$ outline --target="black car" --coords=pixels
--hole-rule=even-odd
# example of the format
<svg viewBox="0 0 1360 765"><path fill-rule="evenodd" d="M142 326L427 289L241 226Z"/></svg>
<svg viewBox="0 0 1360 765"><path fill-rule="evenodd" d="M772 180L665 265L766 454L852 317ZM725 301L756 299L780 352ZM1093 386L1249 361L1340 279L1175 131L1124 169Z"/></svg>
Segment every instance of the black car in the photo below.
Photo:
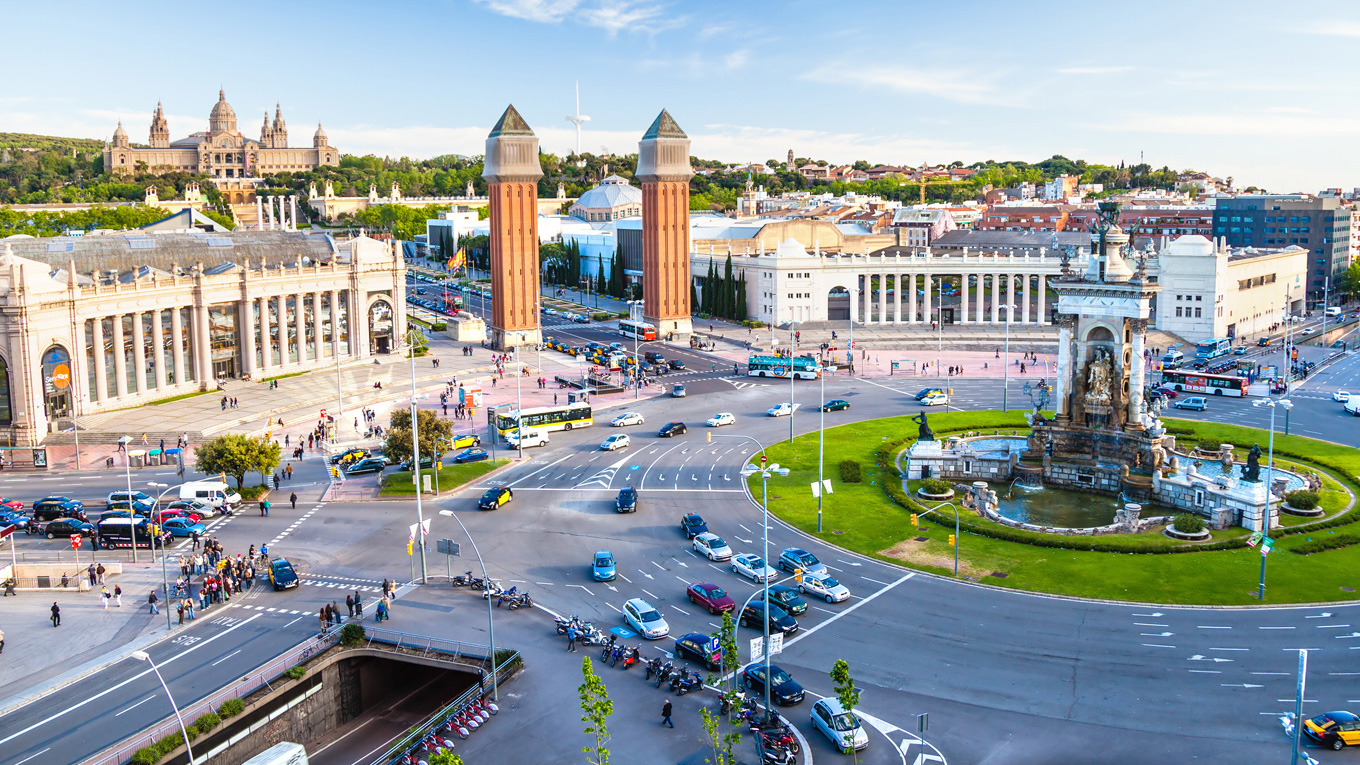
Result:
<svg viewBox="0 0 1360 765"><path fill-rule="evenodd" d="M107 503L106 510L118 510L134 512L138 515L145 516L149 516L154 509L152 503L135 500L130 502L126 500L118 500Z"/></svg>
<svg viewBox="0 0 1360 765"><path fill-rule="evenodd" d="M275 591L279 591L298 586L299 579L294 568L290 562L283 558L276 558L270 562L270 568L268 574L271 583Z"/></svg>
<svg viewBox="0 0 1360 765"><path fill-rule="evenodd" d="M685 363L683 361L676 359L667 359L666 363L671 370L682 370L686 369Z"/></svg>
<svg viewBox="0 0 1360 765"><path fill-rule="evenodd" d="M770 601L793 616L801 615L807 611L809 605L799 595L795 589L781 584L771 584L769 587Z"/></svg>
<svg viewBox="0 0 1360 765"><path fill-rule="evenodd" d="M680 526L687 538L692 539L699 534L707 532L708 528L704 520L700 515L693 513L688 513L681 518Z"/></svg>
<svg viewBox="0 0 1360 765"><path fill-rule="evenodd" d="M798 622L779 606L773 604L769 610L769 626L771 631L777 631L790 636L798 630ZM763 601L751 601L743 608L739 621L742 626L761 627L765 612L765 605Z"/></svg>
<svg viewBox="0 0 1360 765"><path fill-rule="evenodd" d="M493 487L485 492L478 502L478 508L481 510L493 510L497 509L502 505L509 503L513 498L513 491L508 487Z"/></svg>
<svg viewBox="0 0 1360 765"><path fill-rule="evenodd" d="M662 426L658 433L658 437L670 437L687 433L687 426L682 422L671 422Z"/></svg>
<svg viewBox="0 0 1360 765"><path fill-rule="evenodd" d="M638 494L635 488L631 486L625 486L620 491L616 499L616 511L620 513L625 513L636 512L638 505Z"/></svg>
<svg viewBox="0 0 1360 765"><path fill-rule="evenodd" d="M48 496L34 502L32 507L35 509L47 504L55 505L72 504L78 507L83 507L83 503L77 500L74 500L64 496Z"/></svg>
<svg viewBox="0 0 1360 765"><path fill-rule="evenodd" d="M65 518L73 518L82 522L87 521L88 519L80 503L71 501L59 502L50 502L46 500L42 500L34 504L32 517L39 522L53 521Z"/></svg>
<svg viewBox="0 0 1360 765"><path fill-rule="evenodd" d="M711 671L717 671L721 669L721 649L713 647L714 637L701 633L689 633L677 639L675 646L675 653L678 658L694 661Z"/></svg>
<svg viewBox="0 0 1360 765"><path fill-rule="evenodd" d="M771 681L770 686L770 695L773 702L780 705L792 705L803 701L805 693L803 687L795 681L788 673L778 666L771 664L769 668ZM742 674L743 685L752 695L765 693L765 664L756 663L746 667Z"/></svg>
<svg viewBox="0 0 1360 765"><path fill-rule="evenodd" d="M45 538L52 539L59 537L68 537L75 534L79 534L84 537L93 537L95 533L95 527L85 522L72 518L60 518L47 524L44 530Z"/></svg>
<svg viewBox="0 0 1360 765"><path fill-rule="evenodd" d="M666 361L662 353L651 351L647 351L644 355L645 361L655 363L663 363Z"/></svg>
<svg viewBox="0 0 1360 765"><path fill-rule="evenodd" d="M915 400L920 401L924 399L932 393L940 392L944 392L943 389L936 387L928 387L917 392L914 397Z"/></svg>

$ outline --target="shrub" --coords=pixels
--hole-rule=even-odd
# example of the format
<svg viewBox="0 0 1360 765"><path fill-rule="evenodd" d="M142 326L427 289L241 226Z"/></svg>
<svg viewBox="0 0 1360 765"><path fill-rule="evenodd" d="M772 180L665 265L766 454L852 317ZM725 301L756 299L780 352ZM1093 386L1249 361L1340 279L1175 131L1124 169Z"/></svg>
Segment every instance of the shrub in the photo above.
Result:
<svg viewBox="0 0 1360 765"><path fill-rule="evenodd" d="M855 460L844 460L839 463L839 469L842 482L847 483L862 483L862 475L860 463Z"/></svg>
<svg viewBox="0 0 1360 765"><path fill-rule="evenodd" d="M948 494L951 490L951 486L949 482L943 479L935 478L927 478L922 481L922 490L926 493L936 495L943 495Z"/></svg>
<svg viewBox="0 0 1360 765"><path fill-rule="evenodd" d="M232 717L244 712L244 702L238 698L234 698L225 702L218 707L217 714L223 719Z"/></svg>
<svg viewBox="0 0 1360 765"><path fill-rule="evenodd" d="M1176 531L1187 534L1197 534L1204 530L1206 525L1204 520L1200 517L1192 513L1183 513L1175 516L1173 526Z"/></svg>
<svg viewBox="0 0 1360 765"><path fill-rule="evenodd" d="M243 500L255 500L260 498L270 488L261 484L256 486L244 486L237 489Z"/></svg>
<svg viewBox="0 0 1360 765"><path fill-rule="evenodd" d="M365 629L359 624L354 623L344 624L341 630L339 639L340 645L347 647L352 647L362 642L365 636Z"/></svg>
<svg viewBox="0 0 1360 765"><path fill-rule="evenodd" d="M216 713L208 712L196 719L185 728L191 741L199 736L208 732L220 724L221 719Z"/></svg>
<svg viewBox="0 0 1360 765"><path fill-rule="evenodd" d="M1360 544L1360 536L1348 533L1332 534L1323 539L1306 542L1290 549L1294 553L1302 555L1308 555L1334 549L1352 546Z"/></svg>
<svg viewBox="0 0 1360 765"><path fill-rule="evenodd" d="M614 314L607 312L594 312L590 315L592 320L599 322L605 321L614 318Z"/></svg>
<svg viewBox="0 0 1360 765"><path fill-rule="evenodd" d="M183 735L179 731L175 732L157 741L151 745L138 750L129 761L134 765L154 765L169 753L173 751L184 743Z"/></svg>
<svg viewBox="0 0 1360 765"><path fill-rule="evenodd" d="M1290 506L1302 510L1311 510L1317 507L1319 499L1317 492L1304 489L1298 489L1286 493L1285 500Z"/></svg>
<svg viewBox="0 0 1360 765"><path fill-rule="evenodd" d="M300 664L295 666L291 667L283 673L285 677L296 680L302 678L306 673L306 668Z"/></svg>

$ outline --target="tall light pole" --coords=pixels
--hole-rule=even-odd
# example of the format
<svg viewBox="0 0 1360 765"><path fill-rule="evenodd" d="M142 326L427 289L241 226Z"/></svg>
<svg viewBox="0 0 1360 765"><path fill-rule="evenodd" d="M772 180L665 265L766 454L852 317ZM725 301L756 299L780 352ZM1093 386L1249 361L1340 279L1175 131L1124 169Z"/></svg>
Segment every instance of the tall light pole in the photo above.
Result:
<svg viewBox="0 0 1360 765"><path fill-rule="evenodd" d="M786 468L781 468L776 462L766 466L766 460L762 448L761 467L749 463L740 473L744 478L759 473L762 479L763 547L762 557L768 567L768 480L771 474L786 476L791 472ZM770 635L769 628L771 604L768 597L769 585L769 577L765 577L762 586L763 643L765 704L765 713L768 719L772 711L770 696Z"/></svg>
<svg viewBox="0 0 1360 765"><path fill-rule="evenodd" d="M1005 350L1003 360L1003 411L1007 411L1008 407L1008 399L1009 345L1010 330L1013 319L1013 312L1017 307L1013 304L1007 304L999 307L1006 311Z"/></svg>
<svg viewBox="0 0 1360 765"><path fill-rule="evenodd" d="M141 650L137 650L128 655L132 658L147 662L150 666L160 682L180 726L190 764L194 763L190 740L181 713L156 665L147 652Z"/></svg>
<svg viewBox="0 0 1360 765"><path fill-rule="evenodd" d="M819 407L819 454L818 469L819 473L817 498L818 502L818 521L817 530L819 534L823 532L823 501L822 497L825 491L823 467L824 467L824 422L826 407L825 390L824 385L827 368L818 367L818 376L820 383L819 397L823 403Z"/></svg>
<svg viewBox="0 0 1360 765"><path fill-rule="evenodd" d="M957 506L950 502L946 502L933 507L932 510L936 510L948 506L953 510L956 521L956 532L954 536L954 576L958 577L959 559L959 551L958 551L960 539L960 520Z"/></svg>
<svg viewBox="0 0 1360 765"><path fill-rule="evenodd" d="M492 695L493 700L498 700L497 667L495 653L494 622L492 608L492 597L487 598L490 655ZM475 542L456 514L449 510L440 510L441 515L451 517L456 521L471 544L478 559L478 563L482 570L484 583L489 583L490 579L486 567Z"/></svg>
<svg viewBox="0 0 1360 765"><path fill-rule="evenodd" d="M515 365L514 372L516 383L516 397L517 419L516 425L517 431L517 451L516 460L523 459L523 427L521 383L521 367L519 357L519 345L514 345L514 361Z"/></svg>
<svg viewBox="0 0 1360 765"><path fill-rule="evenodd" d="M850 299L851 303L850 307L848 324L849 326L849 337L847 357L849 364L850 375L853 376L853 361L854 339L853 335L854 323L854 312L859 290L857 289L858 277L855 277L856 288L850 289Z"/></svg>
<svg viewBox="0 0 1360 765"><path fill-rule="evenodd" d="M422 585L427 583L427 570L425 548L425 531L422 501L422 487L420 481L420 466L418 415L418 407L415 360L416 338L424 338L416 327L409 327L407 333L408 351L410 355L411 383L410 417L412 436L412 463L416 497L416 505L419 528L419 540L421 570L420 581Z"/></svg>
<svg viewBox="0 0 1360 765"><path fill-rule="evenodd" d="M1258 586L1258 600L1263 600L1264 596L1265 582L1266 560L1269 551L1270 511L1273 476L1273 444L1275 432L1275 413L1277 408L1282 408L1288 411L1294 405L1288 397L1276 400L1258 400L1253 402L1254 406L1267 406L1271 409L1268 461L1265 497L1265 504L1262 519L1261 533L1263 537L1261 544L1261 562Z"/></svg>
<svg viewBox="0 0 1360 765"><path fill-rule="evenodd" d="M163 587L165 594L167 629L172 631L173 627L170 617L168 579L166 568L166 550L162 544L162 557L161 555ZM164 495L173 488L166 484L155 482L149 482L148 487L164 489L158 496L153 507L153 514L159 514L159 504ZM155 540L153 537L153 554ZM135 521L135 512L133 516Z"/></svg>
<svg viewBox="0 0 1360 765"><path fill-rule="evenodd" d="M1292 750L1291 765L1298 762L1301 731L1303 723L1302 716L1302 706L1305 690L1308 653L1309 649L1298 649L1298 675L1297 680L1293 731L1291 737ZM1308 762L1314 762L1310 757Z"/></svg>
<svg viewBox="0 0 1360 765"><path fill-rule="evenodd" d="M794 369L794 327L801 324L801 322L792 321L792 307L790 307L791 318L789 322L790 341L789 342L789 363L787 368L790 381L790 410L789 414L790 430L789 441L792 445L794 437L794 416L795 402L794 383L796 379L796 375Z"/></svg>
<svg viewBox="0 0 1360 765"><path fill-rule="evenodd" d="M130 511L130 522L129 529L131 537L132 562L137 564L136 523L136 513L131 511L132 492L131 488L130 471L130 455L125 443L131 443L131 439L128 435L119 440L125 439L124 448L125 469L126 485ZM154 559L154 547L153 549L153 561Z"/></svg>

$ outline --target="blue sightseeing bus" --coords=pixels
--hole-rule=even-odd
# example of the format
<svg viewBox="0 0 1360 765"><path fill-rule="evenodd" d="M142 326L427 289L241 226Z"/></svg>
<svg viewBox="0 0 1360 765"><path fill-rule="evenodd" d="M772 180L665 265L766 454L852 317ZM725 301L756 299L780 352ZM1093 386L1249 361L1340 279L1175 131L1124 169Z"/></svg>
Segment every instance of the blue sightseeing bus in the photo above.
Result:
<svg viewBox="0 0 1360 765"><path fill-rule="evenodd" d="M820 373L817 361L814 356L801 356L792 358L777 356L751 355L748 359L748 376L763 377L788 377L791 369L794 379L817 379Z"/></svg>
<svg viewBox="0 0 1360 765"><path fill-rule="evenodd" d="M1210 359L1229 354L1233 348L1233 339L1224 337L1226 338L1218 338L1197 344L1196 358L1201 359Z"/></svg>

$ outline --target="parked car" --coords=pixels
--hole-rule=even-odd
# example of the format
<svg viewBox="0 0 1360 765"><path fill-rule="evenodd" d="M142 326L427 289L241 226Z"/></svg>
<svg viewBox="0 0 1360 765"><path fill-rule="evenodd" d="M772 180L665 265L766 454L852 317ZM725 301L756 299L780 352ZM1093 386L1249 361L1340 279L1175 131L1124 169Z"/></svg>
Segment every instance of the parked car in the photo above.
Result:
<svg viewBox="0 0 1360 765"><path fill-rule="evenodd" d="M478 447L472 447L464 450L454 457L452 461L455 464L465 464L473 462L488 460L490 456L486 449Z"/></svg>
<svg viewBox="0 0 1360 765"><path fill-rule="evenodd" d="M671 422L664 425L658 432L658 437L666 438L687 433L687 426L682 422Z"/></svg>
<svg viewBox="0 0 1360 765"><path fill-rule="evenodd" d="M669 626L658 610L646 601L640 598L634 598L629 600L624 604L623 611L624 618L629 625L645 638L651 640L663 638L669 634Z"/></svg>
<svg viewBox="0 0 1360 765"><path fill-rule="evenodd" d="M705 532L697 535L693 538L692 545L696 552L713 561L721 561L730 559L732 555L731 549L722 538L712 532Z"/></svg>
<svg viewBox="0 0 1360 765"><path fill-rule="evenodd" d="M705 608L712 614L735 611L736 606L735 601L718 585L706 582L691 583L687 588L687 596L690 602Z"/></svg>
<svg viewBox="0 0 1360 765"><path fill-rule="evenodd" d="M434 465L434 461L432 457L427 455L422 455L420 462L420 469L428 471L433 469ZM408 472L412 471L412 460L408 459L400 464L399 470Z"/></svg>
<svg viewBox="0 0 1360 765"><path fill-rule="evenodd" d="M458 434L453 436L450 442L450 447L456 449L477 446L481 444L480 436L475 434Z"/></svg>
<svg viewBox="0 0 1360 765"><path fill-rule="evenodd" d="M135 491L131 492L123 491L116 491L108 495L105 502L110 505L121 502L133 501L150 505L154 504L154 498L147 494L141 491Z"/></svg>
<svg viewBox="0 0 1360 765"><path fill-rule="evenodd" d="M810 717L812 727L822 733L832 744L834 748L841 752L864 750L869 745L869 738L858 717L851 711L846 711L834 696L817 700L811 708Z"/></svg>
<svg viewBox="0 0 1360 765"><path fill-rule="evenodd" d="M487 490L478 501L478 510L494 510L512 501L513 497L513 492L511 488L507 487L494 487Z"/></svg>
<svg viewBox="0 0 1360 765"><path fill-rule="evenodd" d="M614 434L608 436L600 445L600 450L611 451L622 449L627 449L630 445L630 437L626 434Z"/></svg>
<svg viewBox="0 0 1360 765"><path fill-rule="evenodd" d="M616 512L621 513L627 513L636 512L638 507L638 494L636 489L632 486L626 486L621 488L616 498Z"/></svg>
<svg viewBox="0 0 1360 765"><path fill-rule="evenodd" d="M829 603L840 602L849 598L851 594L847 587L842 584L825 572L806 573L801 576L797 586L799 592L818 596L824 599Z"/></svg>
<svg viewBox="0 0 1360 765"><path fill-rule="evenodd" d="M797 704L804 699L805 691L789 674L777 665L770 664L769 669L769 678L771 701L782 706ZM753 663L744 669L742 675L742 683L752 696L763 694L766 686L765 663Z"/></svg>
<svg viewBox="0 0 1360 765"><path fill-rule="evenodd" d="M821 410L825 412L845 410L850 409L850 404L847 400L841 399L834 399L824 403L821 407Z"/></svg>
<svg viewBox="0 0 1360 765"><path fill-rule="evenodd" d="M782 552L778 562L778 567L793 574L797 568L803 573L825 573L827 568L812 554L800 548L786 548Z"/></svg>
<svg viewBox="0 0 1360 765"><path fill-rule="evenodd" d="M696 662L710 671L717 671L721 669L721 650L716 638L702 633L689 633L676 640L675 649L676 657Z"/></svg>
<svg viewBox="0 0 1360 765"><path fill-rule="evenodd" d="M53 521L64 518L74 518L80 521L87 521L88 519L81 505L77 502L68 501L62 502L54 502L44 499L34 504L32 511L32 517L39 522Z"/></svg>
<svg viewBox="0 0 1360 765"><path fill-rule="evenodd" d="M592 561L592 578L597 582L612 581L617 577L616 562L612 552L608 550L601 550L594 553Z"/></svg>
<svg viewBox="0 0 1360 765"><path fill-rule="evenodd" d="M0 508L7 508L13 510L22 510L24 505L22 501L8 498L0 498Z"/></svg>
<svg viewBox="0 0 1360 765"><path fill-rule="evenodd" d="M735 416L731 413L724 412L716 414L707 420L706 425L709 427L719 427L725 425L730 425L735 424Z"/></svg>
<svg viewBox="0 0 1360 765"><path fill-rule="evenodd" d="M292 564L286 558L275 558L270 563L268 577L275 591L283 590L298 586L299 579Z"/></svg>
<svg viewBox="0 0 1360 765"><path fill-rule="evenodd" d="M752 580L757 583L761 583L777 575L776 570L766 564L760 556L748 552L734 556L731 560L731 568L732 572Z"/></svg>
<svg viewBox="0 0 1360 765"><path fill-rule="evenodd" d="M624 427L634 425L640 425L645 423L645 419L640 413L634 412L624 412L615 417L611 422L612 427Z"/></svg>
<svg viewBox="0 0 1360 765"><path fill-rule="evenodd" d="M700 515L693 513L688 513L681 518L680 525L682 532L684 532L688 539L692 539L698 535L709 531L704 520Z"/></svg>
<svg viewBox="0 0 1360 765"><path fill-rule="evenodd" d="M1207 402L1205 398L1201 397L1190 397L1175 403L1174 407L1178 409L1185 409L1203 411L1207 410Z"/></svg>
<svg viewBox="0 0 1360 765"><path fill-rule="evenodd" d="M83 507L83 503L77 500L74 500L64 496L48 496L34 502L31 508L35 511L46 505L51 505L56 506L69 504L78 507Z"/></svg>
<svg viewBox="0 0 1360 765"><path fill-rule="evenodd" d="M186 518L173 517L164 519L161 524L163 530L177 537L189 537L196 533L201 536L207 533L207 529L203 524L193 522Z"/></svg>
<svg viewBox="0 0 1360 765"><path fill-rule="evenodd" d="M179 499L169 504L167 509L172 510L180 510L192 514L201 520L207 518L215 517L216 513L216 508L209 504L200 500L194 499Z"/></svg>

